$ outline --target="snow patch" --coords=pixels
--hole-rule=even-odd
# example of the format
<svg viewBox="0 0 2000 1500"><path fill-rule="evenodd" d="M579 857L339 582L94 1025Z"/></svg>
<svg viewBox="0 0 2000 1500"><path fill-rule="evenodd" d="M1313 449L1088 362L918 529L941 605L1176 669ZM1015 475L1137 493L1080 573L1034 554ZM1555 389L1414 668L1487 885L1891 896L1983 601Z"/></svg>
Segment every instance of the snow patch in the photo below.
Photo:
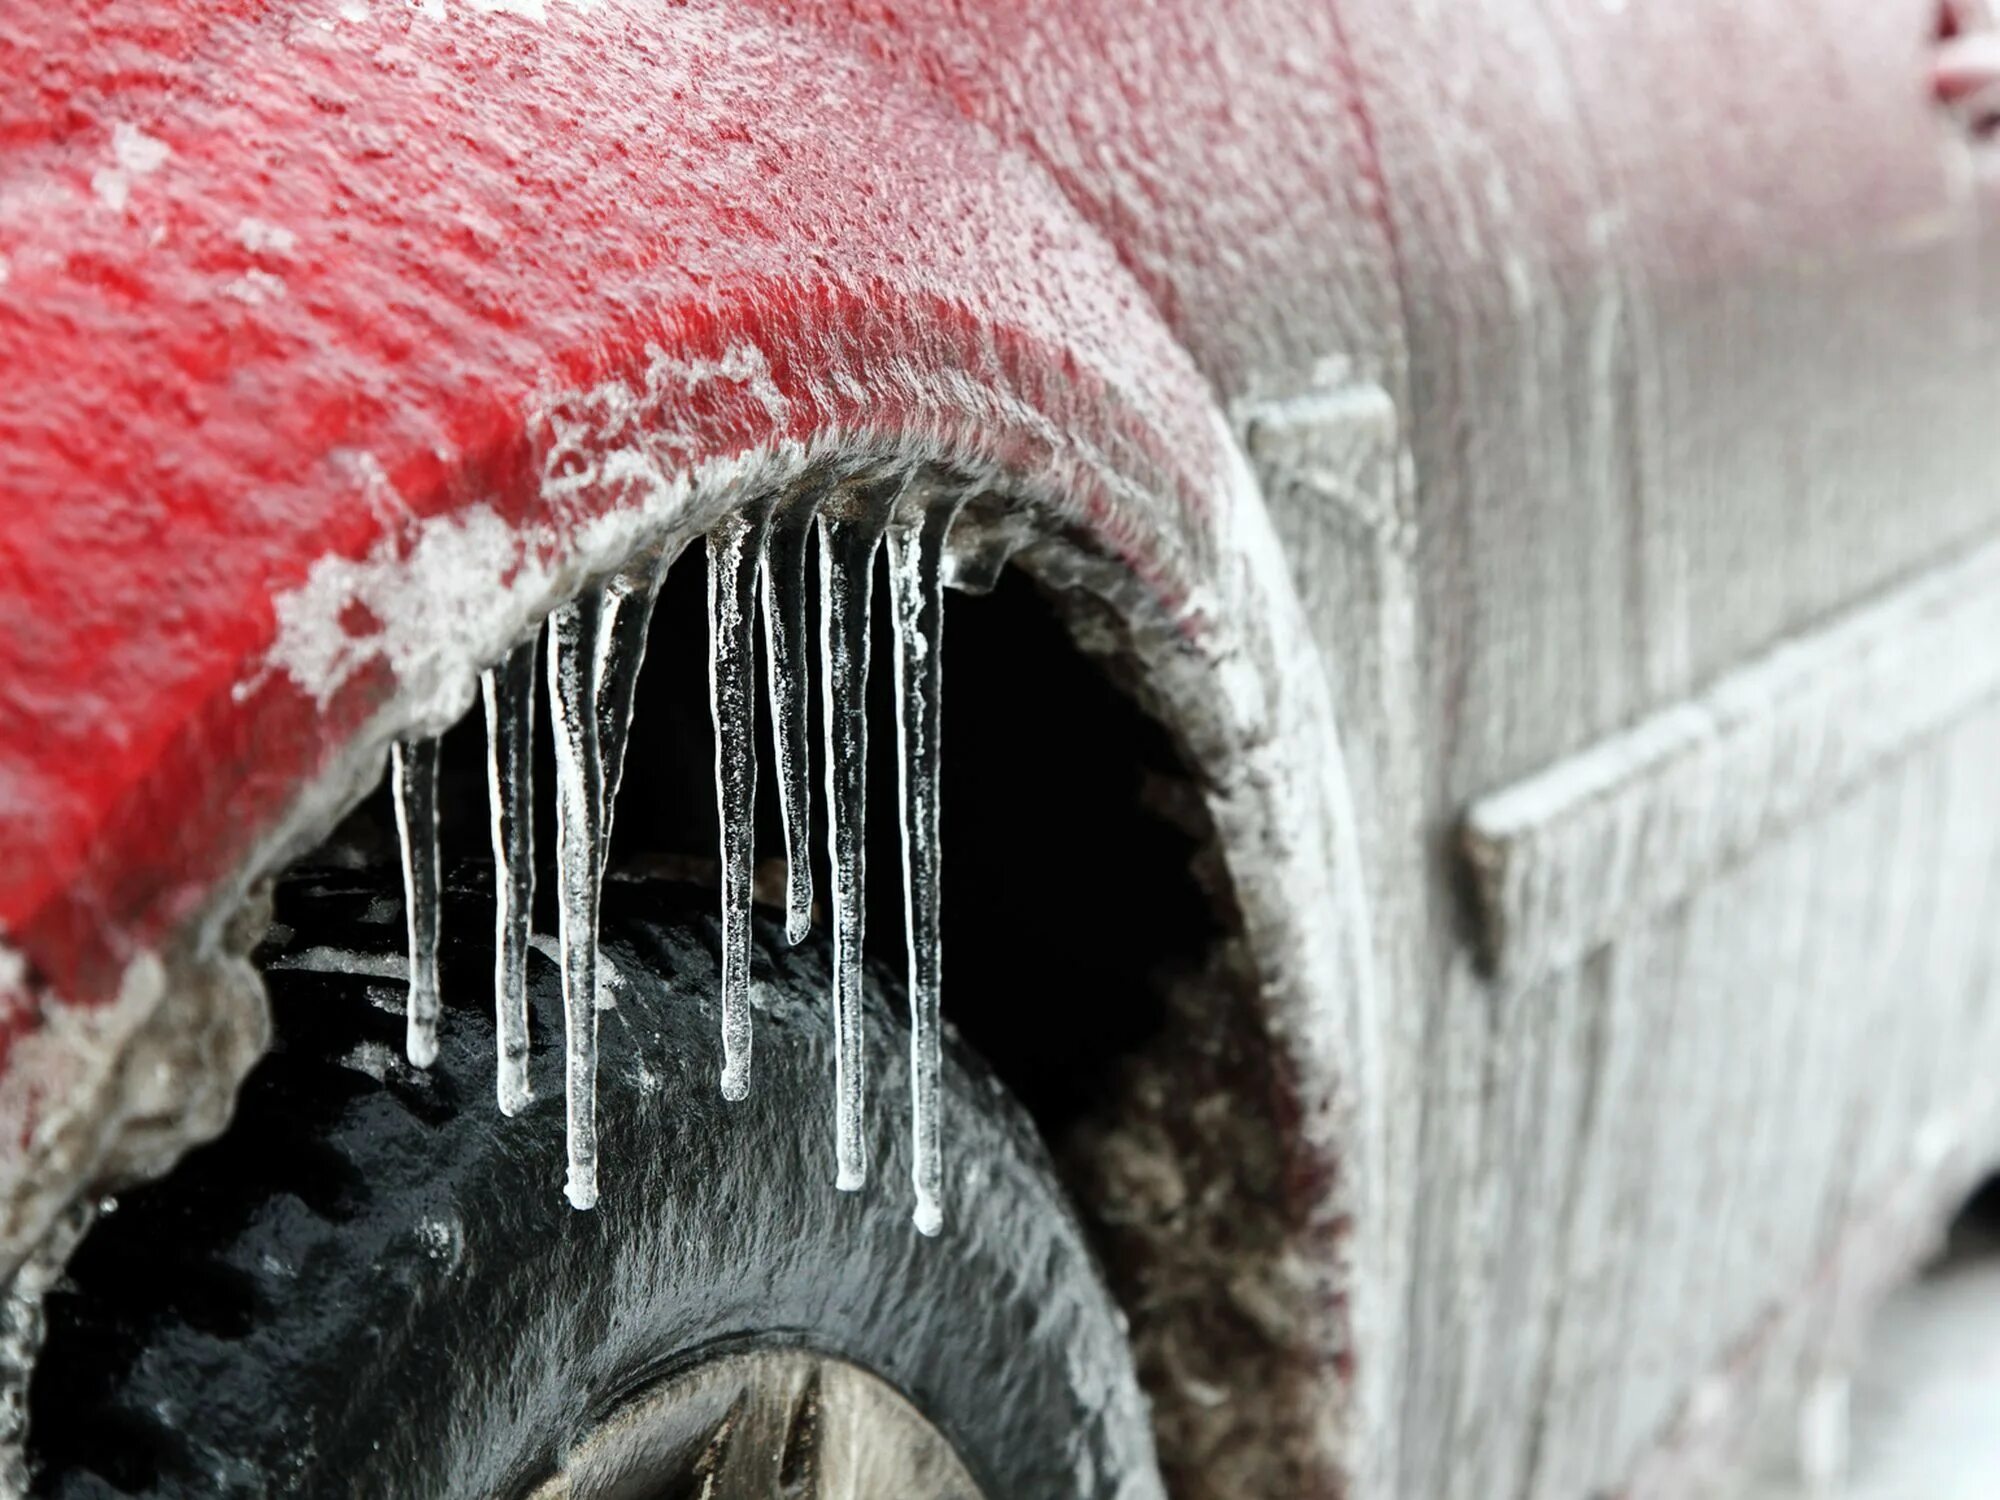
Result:
<svg viewBox="0 0 2000 1500"><path fill-rule="evenodd" d="M238 222L235 233L238 242L252 254L287 255L296 248L297 236L290 230L253 217L245 217Z"/></svg>
<svg viewBox="0 0 2000 1500"><path fill-rule="evenodd" d="M469 8L483 14L506 14L537 22L546 22L547 10L545 0L465 0Z"/></svg>
<svg viewBox="0 0 2000 1500"><path fill-rule="evenodd" d="M395 1050L380 1042L371 1040L358 1043L340 1058L342 1065L373 1078L380 1083L386 1083L395 1073L401 1058Z"/></svg>
<svg viewBox="0 0 2000 1500"><path fill-rule="evenodd" d="M353 677L381 661L393 671L411 711L399 716L407 733L443 732L471 705L480 669L501 657L532 623L583 578L616 568L684 515L695 493L733 494L753 472L775 477L805 464L804 446L785 442L753 455L697 461L692 435L672 429L666 416L676 397L719 381L744 387L777 425L791 412L760 347L739 341L716 359L683 359L655 349L639 387L620 381L539 396L528 404L528 427L548 444L540 493L559 522L513 529L488 505L404 524L359 559L332 555L316 562L303 583L276 597L277 634L261 671L236 687L245 698L272 672L283 672L322 709ZM383 514L402 509L400 497L367 453L358 455L357 485ZM596 515L575 516L582 498L609 487L627 490L633 499Z"/></svg>
<svg viewBox="0 0 2000 1500"><path fill-rule="evenodd" d="M463 0L468 9L483 14L508 15L540 23L547 22L550 0ZM443 0L425 0L421 7L426 13L442 20L444 14ZM597 8L599 0L565 0L571 9L589 13Z"/></svg>
<svg viewBox="0 0 2000 1500"><path fill-rule="evenodd" d="M629 989L629 981L606 950L599 949L597 957L598 968L595 1007L601 1013L618 1009L616 995ZM543 955L559 968L563 960L559 937L545 933L535 933L528 940L530 948Z"/></svg>
<svg viewBox="0 0 2000 1500"><path fill-rule="evenodd" d="M220 289L223 295L252 306L284 298L287 294L287 287L282 277L254 268L224 282Z"/></svg>
<svg viewBox="0 0 2000 1500"><path fill-rule="evenodd" d="M170 147L126 122L114 126L112 137L112 164L95 172L91 180L92 189L102 203L115 210L123 210L128 203L132 181L155 171L171 154Z"/></svg>
<svg viewBox="0 0 2000 1500"><path fill-rule="evenodd" d="M416 1236L431 1259L446 1264L456 1263L463 1251L463 1231L457 1221L426 1217L416 1224Z"/></svg>
<svg viewBox="0 0 2000 1500"><path fill-rule="evenodd" d="M359 671L384 660L416 701L415 728L442 733L470 702L478 664L499 656L531 607L547 596L555 580L522 538L489 506L475 506L458 515L434 517L420 524L406 554L393 537L383 537L365 558L324 557L313 566L304 584L276 599L278 631L268 658L323 708Z"/></svg>
<svg viewBox="0 0 2000 1500"><path fill-rule="evenodd" d="M316 945L293 953L285 953L272 958L265 967L272 969L361 976L407 981L409 971L407 954L368 954Z"/></svg>

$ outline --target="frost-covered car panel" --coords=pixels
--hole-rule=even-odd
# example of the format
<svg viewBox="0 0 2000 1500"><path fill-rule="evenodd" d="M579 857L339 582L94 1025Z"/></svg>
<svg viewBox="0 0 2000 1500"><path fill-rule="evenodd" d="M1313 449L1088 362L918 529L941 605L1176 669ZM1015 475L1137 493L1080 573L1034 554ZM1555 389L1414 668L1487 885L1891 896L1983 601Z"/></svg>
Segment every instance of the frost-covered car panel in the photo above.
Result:
<svg viewBox="0 0 2000 1500"><path fill-rule="evenodd" d="M310 842L372 778L390 741L442 728L529 624L651 547L669 550L781 492L927 475L1030 515L1042 571L1082 580L1129 624L1150 689L1208 781L1280 1074L1292 1281L1249 1291L1293 1490L1425 1493L1621 1482L1697 1413L1687 1397L1703 1372L1741 1368L1806 1249L1625 1383L1617 1416L1543 1421L1611 1350L1611 1312L1564 1312L1593 1276L1585 1231L1652 1180L1598 1167L1608 1112L1561 1106L1620 1074L1591 1050L1602 1014L1663 1014L1701 954L1756 951L1770 911L1810 900L1799 947L1853 924L1784 860L1868 775L1825 769L1794 811L1584 868L1555 815L1512 825L1539 881L1610 890L1586 918L1535 907L1564 961L1509 981L1509 902L1441 854L1469 803L1477 857L1493 811L1574 807L1573 762L1615 788L1704 785L1700 731L1654 779L1649 715L1683 728L1746 670L1741 746L1839 733L1845 709L1930 735L1980 706L1839 694L1864 597L1894 625L1936 591L1912 575L1992 528L1999 273L1985 253L1995 195L1977 144L1933 99L1941 48L1983 21L1971 6L1250 4L1047 7L444 5L15 10L0 29L0 353L13 376L0 421L0 990L6 994L4 1245L18 1258L91 1181L160 1166L219 1116L261 1037L255 983L226 940L243 891ZM1550 1058L1548 1156L1473 1145L1522 1127L1487 1079ZM1508 1273L1479 1248L1493 1198L1513 1203L1540 1316L1490 1328ZM1753 899L1693 928L1677 902L1761 851ZM1962 987L1984 947L1969 930L1938 951L1930 989ZM1663 1275L1690 1277L1708 1242L1667 1214ZM1782 1139L1792 1126L1717 1088L1696 1102ZM1925 856L1888 830L1842 847L1864 867ZM1830 1148L1801 1188L1801 1220L1842 1199ZM1990 825L1979 791L1939 770L1958 828ZM1914 1141L1929 1097L1913 1086L1882 1134ZM1477 1020L1502 1001L1550 1027L1521 1038ZM1752 786L1790 785L1795 761L1750 754ZM1820 1023L1804 1020L1745 1054L1781 1059ZM1921 900L1908 881L1869 920L1903 921ZM1909 1036L1957 1034L1943 1009L1904 1020ZM1899 766L1920 735L1854 759ZM1810 630L1805 689L1783 642ZM1720 1001L1694 1035L1730 1034Z"/></svg>

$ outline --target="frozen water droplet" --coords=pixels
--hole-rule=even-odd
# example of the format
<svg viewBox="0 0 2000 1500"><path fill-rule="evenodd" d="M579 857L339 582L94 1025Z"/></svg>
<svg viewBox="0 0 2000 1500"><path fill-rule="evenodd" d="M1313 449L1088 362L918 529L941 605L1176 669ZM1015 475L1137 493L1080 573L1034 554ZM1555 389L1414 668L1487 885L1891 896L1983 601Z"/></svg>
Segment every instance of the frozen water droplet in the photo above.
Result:
<svg viewBox="0 0 2000 1500"><path fill-rule="evenodd" d="M769 527L762 568L762 596L770 711L786 857L786 937L793 946L804 940L810 929L812 901L808 676L806 621L806 561L808 536L820 492L812 491L781 508Z"/></svg>
<svg viewBox="0 0 2000 1500"><path fill-rule="evenodd" d="M862 1025L867 732L865 710L873 565L895 495L857 488L843 492L819 512L822 629L821 660L827 741L826 766L834 941L835 1125L836 1187L856 1191L866 1182L867 1161L863 1121L866 1084Z"/></svg>
<svg viewBox="0 0 2000 1500"><path fill-rule="evenodd" d="M578 1209L594 1207L597 1196L597 1139L595 1113L597 1022L598 909L603 855L604 775L599 743L599 694L600 632L605 616L603 591L589 591L551 613L548 685L556 755L560 939L566 1047L567 1198Z"/></svg>
<svg viewBox="0 0 2000 1500"><path fill-rule="evenodd" d="M534 894L532 737L533 733L536 640L532 636L481 677L482 695L489 738L488 781L496 892L495 976L496 1040L496 1093L499 1110L506 1116L516 1115L533 1099L528 1076L528 1014L526 971Z"/></svg>
<svg viewBox="0 0 2000 1500"><path fill-rule="evenodd" d="M406 1050L411 1065L427 1069L436 1059L439 1000L437 972L440 902L437 805L438 743L435 737L395 744L392 750L392 789L401 848L409 954Z"/></svg>
<svg viewBox="0 0 2000 1500"><path fill-rule="evenodd" d="M939 814L944 542L963 497L956 495L926 495L921 503L902 507L888 535L898 735L901 763L900 798L911 1034L910 1060L912 1159L916 1228L930 1236L941 1230L943 1176L940 1115L941 863Z"/></svg>
<svg viewBox="0 0 2000 1500"><path fill-rule="evenodd" d="M722 877L722 1031L724 1063L721 1078L722 1095L733 1102L747 1096L752 1047L749 972L751 903L754 874L755 730L755 611L757 582L768 512L734 513L722 519L707 537L710 641L710 700L714 734Z"/></svg>

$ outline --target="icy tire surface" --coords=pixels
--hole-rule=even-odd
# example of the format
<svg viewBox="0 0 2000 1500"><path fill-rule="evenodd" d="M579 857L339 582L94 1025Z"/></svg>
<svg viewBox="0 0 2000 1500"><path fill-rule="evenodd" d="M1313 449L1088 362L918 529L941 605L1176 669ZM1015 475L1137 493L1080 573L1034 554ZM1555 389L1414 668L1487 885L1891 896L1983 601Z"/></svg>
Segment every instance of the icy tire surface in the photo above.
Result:
<svg viewBox="0 0 2000 1500"><path fill-rule="evenodd" d="M933 1241L910 1224L905 1020L871 976L864 1028L876 1093L868 1129L880 1172L866 1193L835 1192L825 1082L833 1066L827 947L817 936L796 950L760 921L751 951L760 1074L748 1100L727 1104L718 1094L718 941L712 892L611 882L603 901L607 980L601 992L601 1199L588 1213L565 1205L560 975L543 952L530 954L532 1104L511 1121L493 1103L492 894L483 882L449 884L444 900L439 1061L427 1074L405 1062L401 980L326 969L326 955L394 960L403 943L396 872L298 873L278 894L282 956L316 951L320 968L270 968L279 1045L247 1084L235 1126L161 1184L128 1193L86 1240L50 1310L51 1336L33 1394L33 1451L42 1495L509 1497L547 1477L567 1445L626 1396L714 1349L764 1341L803 1344L861 1363L901 1389L945 1432L993 1500L1157 1496L1146 1424L1118 1323L1029 1125L979 1065L947 1041L942 1102L951 1122L950 1231Z"/></svg>

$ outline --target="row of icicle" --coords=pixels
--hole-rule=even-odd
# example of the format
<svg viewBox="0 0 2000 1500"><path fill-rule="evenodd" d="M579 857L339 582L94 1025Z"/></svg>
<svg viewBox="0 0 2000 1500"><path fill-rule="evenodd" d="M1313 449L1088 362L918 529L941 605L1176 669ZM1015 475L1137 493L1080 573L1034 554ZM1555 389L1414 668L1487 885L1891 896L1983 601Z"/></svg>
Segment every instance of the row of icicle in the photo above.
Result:
<svg viewBox="0 0 2000 1500"><path fill-rule="evenodd" d="M961 497L904 486L820 488L730 514L707 537L711 712L714 725L722 875L722 1095L735 1101L748 1093L752 1053L749 956L755 783L755 622L761 609L787 868L786 934L794 945L808 934L811 912L806 566L809 532L816 524L820 543L821 654L834 958L836 1186L859 1190L867 1176L862 962L867 728L865 713L874 558L886 539L891 586L910 1005L912 1169L916 1227L929 1235L941 1228L939 826L938 810L943 551ZM578 1209L596 1204L598 1171L595 1110L599 891L652 609L671 557L659 557L560 606L548 619L547 694L555 730L561 971L566 1036L567 1198ZM482 675L496 887L495 986L498 1108L511 1117L529 1102L526 968L534 890L531 757L536 642L532 636ZM437 1057L439 888L436 739L395 745L391 778L403 856L409 939L408 1058L425 1068Z"/></svg>

